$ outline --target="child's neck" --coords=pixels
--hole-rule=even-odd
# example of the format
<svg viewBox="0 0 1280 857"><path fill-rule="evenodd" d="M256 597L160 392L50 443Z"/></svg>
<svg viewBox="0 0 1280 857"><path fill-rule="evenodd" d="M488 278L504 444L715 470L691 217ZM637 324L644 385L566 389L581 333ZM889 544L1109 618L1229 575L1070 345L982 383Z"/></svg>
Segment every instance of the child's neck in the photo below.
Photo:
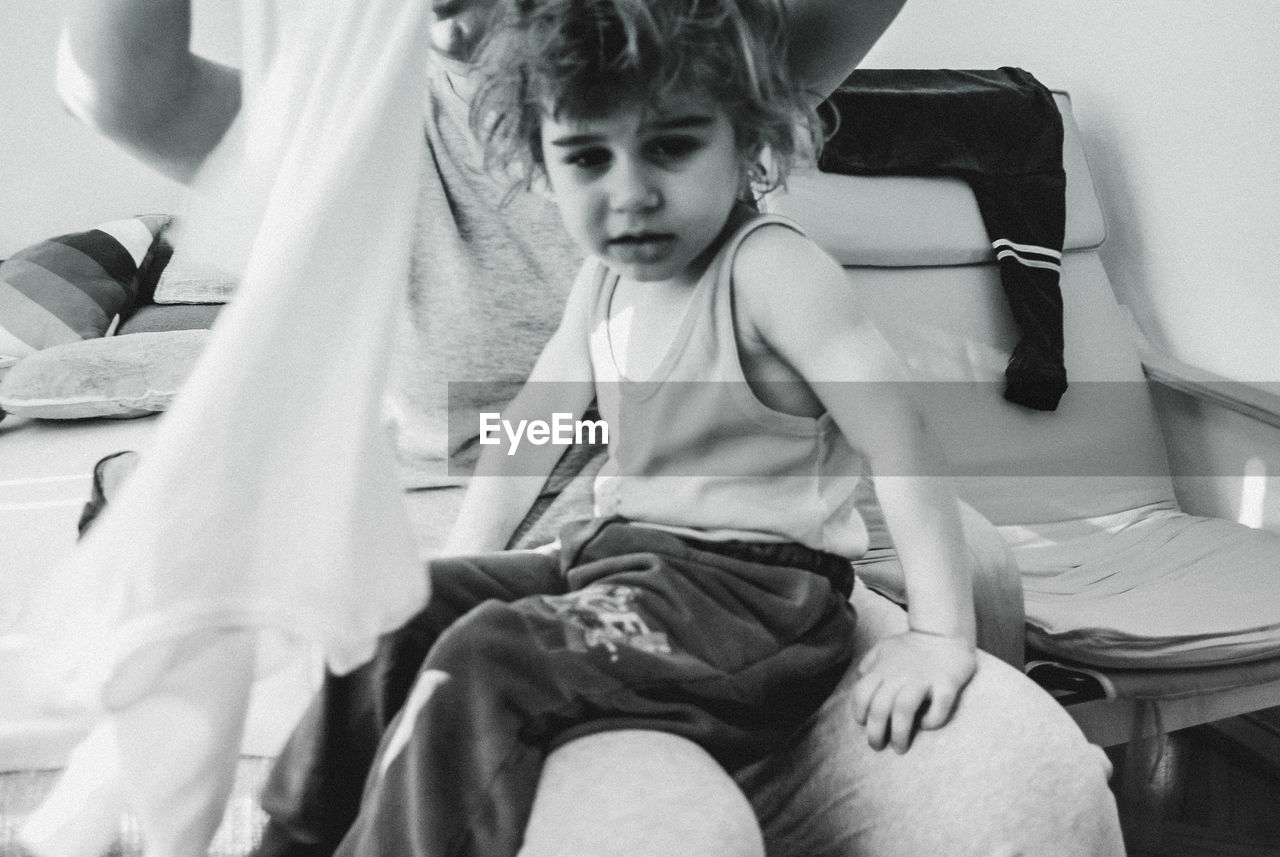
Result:
<svg viewBox="0 0 1280 857"><path fill-rule="evenodd" d="M685 271L669 280L638 282L622 277L614 290L608 311L609 337L614 359L619 371L630 380L647 380L660 365L681 330L696 286L725 242L742 223L754 214L747 206L735 205L719 234Z"/></svg>
<svg viewBox="0 0 1280 857"><path fill-rule="evenodd" d="M620 285L626 284L628 288L649 289L656 291L676 292L694 288L723 245L742 223L754 216L756 212L744 203L738 202L732 207L726 217L722 228L702 252L680 273L668 280L632 281L623 276Z"/></svg>

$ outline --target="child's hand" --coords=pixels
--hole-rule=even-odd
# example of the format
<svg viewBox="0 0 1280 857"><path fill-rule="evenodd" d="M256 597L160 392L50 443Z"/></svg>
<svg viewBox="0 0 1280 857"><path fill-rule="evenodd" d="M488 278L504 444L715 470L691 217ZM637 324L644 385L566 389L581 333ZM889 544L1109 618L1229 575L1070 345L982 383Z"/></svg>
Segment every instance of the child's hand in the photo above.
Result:
<svg viewBox="0 0 1280 857"><path fill-rule="evenodd" d="M938 729L949 721L961 693L977 669L975 648L963 639L909 631L888 638L877 644L858 664L859 677L853 692L854 717L867 730L869 745L879 751L890 742L895 752L903 753L910 747L917 718L922 729Z"/></svg>

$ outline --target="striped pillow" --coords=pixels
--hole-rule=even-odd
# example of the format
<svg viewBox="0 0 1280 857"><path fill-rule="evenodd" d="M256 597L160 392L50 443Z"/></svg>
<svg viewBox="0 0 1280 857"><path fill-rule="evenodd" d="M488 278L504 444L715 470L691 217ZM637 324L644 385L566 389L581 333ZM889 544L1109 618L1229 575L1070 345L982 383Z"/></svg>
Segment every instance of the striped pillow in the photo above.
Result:
<svg viewBox="0 0 1280 857"><path fill-rule="evenodd" d="M21 356L54 345L105 336L121 314L128 314L139 298L140 270L144 269L155 240L170 219L168 215L149 215L101 224L94 229L43 240L20 251L0 264L0 356Z"/></svg>

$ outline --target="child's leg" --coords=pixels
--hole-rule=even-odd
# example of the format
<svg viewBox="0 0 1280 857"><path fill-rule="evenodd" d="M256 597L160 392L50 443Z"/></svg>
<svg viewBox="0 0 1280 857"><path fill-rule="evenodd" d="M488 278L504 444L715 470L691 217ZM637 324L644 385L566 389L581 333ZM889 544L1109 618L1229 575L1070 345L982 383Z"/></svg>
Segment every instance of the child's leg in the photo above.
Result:
<svg viewBox="0 0 1280 857"><path fill-rule="evenodd" d="M594 731L629 728L657 729L691 737L728 765L765 752L801 724L840 677L851 653L852 619L843 596L820 574L690 550L674 537L635 527L606 530L602 549L569 574L590 584L562 596L530 598L510 604L487 602L452 627L431 650L409 701L384 739L357 821L337 852L343 857L505 857L519 850L546 754L561 742Z"/></svg>
<svg viewBox="0 0 1280 857"><path fill-rule="evenodd" d="M27 851L37 856L56 855L63 857L96 857L106 852L119 833L121 819L126 809L118 752L111 723L104 720L95 726L91 732L74 750L55 787L23 825L18 838Z"/></svg>
<svg viewBox="0 0 1280 857"><path fill-rule="evenodd" d="M364 790L364 800L354 824L336 852L339 857L440 857L451 854L515 855L533 798L545 748L541 737L522 742L521 729L541 713L555 712L566 705L541 655L543 648L513 606L492 601L477 608L453 626L431 649L404 706L387 733Z"/></svg>
<svg viewBox="0 0 1280 857"><path fill-rule="evenodd" d="M344 676L329 674L274 765L261 801L269 819L256 857L319 857L331 855L354 820L379 742L408 696L428 652L443 631L484 600L510 601L537 592L553 592L564 587L555 559L541 554L514 552L474 559L452 558L430 562L431 597L426 607L399 629L383 637L373 660Z"/></svg>
<svg viewBox="0 0 1280 857"><path fill-rule="evenodd" d="M210 630L173 645L168 665L154 686L137 701L107 713L75 750L53 791L28 820L19 836L36 854L98 855L116 838L126 806L134 812L146 841L148 857L196 857L217 830L234 777L236 752L226 753L228 746L239 751L252 677L256 635L250 630ZM137 452L123 450L100 459L94 467L92 496L83 509L78 527L82 537L140 462Z"/></svg>
<svg viewBox="0 0 1280 857"><path fill-rule="evenodd" d="M29 820L21 837L37 855L94 855L118 833L121 811L126 802L136 815L150 857L199 857L218 828L233 781L252 675L255 634L247 630L201 632L176 645L164 672L139 700L108 713L75 755L51 796Z"/></svg>
<svg viewBox="0 0 1280 857"><path fill-rule="evenodd" d="M184 660L171 666L144 699L112 715L128 802L138 819L148 857L202 857L222 821L228 797L232 789L253 676L256 632L241 629L208 633L182 653Z"/></svg>

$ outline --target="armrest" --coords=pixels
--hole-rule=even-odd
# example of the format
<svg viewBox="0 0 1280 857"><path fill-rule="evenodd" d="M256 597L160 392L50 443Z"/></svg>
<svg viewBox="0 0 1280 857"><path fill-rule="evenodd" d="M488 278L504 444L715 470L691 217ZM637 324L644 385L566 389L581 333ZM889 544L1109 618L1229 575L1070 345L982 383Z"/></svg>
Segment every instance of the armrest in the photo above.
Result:
<svg viewBox="0 0 1280 857"><path fill-rule="evenodd" d="M1276 428L1280 428L1280 382L1244 382L1232 380L1148 348L1141 348L1140 356L1145 374L1151 382L1188 395L1198 400L1219 406Z"/></svg>

